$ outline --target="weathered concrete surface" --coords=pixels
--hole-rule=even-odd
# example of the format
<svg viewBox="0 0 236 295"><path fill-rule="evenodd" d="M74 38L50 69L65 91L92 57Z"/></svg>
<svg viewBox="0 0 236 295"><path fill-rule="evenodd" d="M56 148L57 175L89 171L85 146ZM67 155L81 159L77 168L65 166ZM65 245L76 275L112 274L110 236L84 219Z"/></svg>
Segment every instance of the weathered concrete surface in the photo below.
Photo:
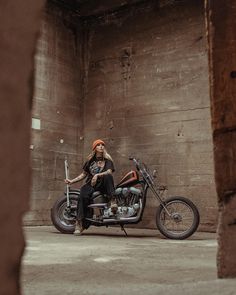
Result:
<svg viewBox="0 0 236 295"><path fill-rule="evenodd" d="M168 184L170 195L184 195L193 200L199 208L201 215L201 229L215 229L217 218L216 196L213 171L212 136L210 122L210 107L207 58L203 1L189 0L187 1L166 1L167 5L157 6L155 1L147 1L122 11L114 12L99 18L92 18L86 21L84 27L87 33L87 43L83 45L89 52L85 66L85 71L87 82L86 95L84 101L84 132L85 136L84 155L88 154L93 138L101 137L107 142L108 148L114 159L116 168L116 180L131 167L128 159L128 155L135 155L159 171L159 181L163 184ZM146 227L154 227L154 201L150 196L142 225Z"/></svg>
<svg viewBox="0 0 236 295"><path fill-rule="evenodd" d="M236 90L236 85L235 81L236 75L236 33L235 29L236 23L236 8L235 1L231 0L225 1L215 0L217 1L206 1L206 7L208 28L209 42L210 72L212 124L214 148L216 188L217 187L219 210L219 234L218 239L219 243L218 256L218 273L220 277L236 277L236 202L236 106L235 102Z"/></svg>
<svg viewBox="0 0 236 295"><path fill-rule="evenodd" d="M143 0L111 0L113 1L107 0L100 0L98 1L89 0L85 1L77 1L77 5L73 5L78 11L79 16L83 18L94 16L98 17L108 13L110 12L112 13L113 11L122 10L122 9L137 3L143 2ZM163 2L163 0L154 1L152 2L156 1L156 5L160 5L160 2Z"/></svg>
<svg viewBox="0 0 236 295"><path fill-rule="evenodd" d="M41 26L40 37L38 41L35 59L35 90L32 117L40 122L40 128L33 127L32 131L31 150L33 179L31 193L31 209L25 218L25 224L31 224L36 225L45 223L49 224L50 209L56 198L61 195L64 188L64 160L66 156L70 165L70 172L72 176L80 171L82 164L82 146L83 142L81 139L82 118L81 109L81 91L79 58L80 46L77 42L77 25L75 17L72 12L66 9L63 10L55 5L48 3L45 9Z"/></svg>
<svg viewBox="0 0 236 295"><path fill-rule="evenodd" d="M236 286L236 280L221 280L217 279L215 258L217 245L214 234L204 233L197 233L188 240L180 241L167 240L162 238L158 231L154 230L127 229L128 235L127 239L119 228L91 228L82 236L64 235L59 233L52 227L33 227L25 229L27 240L27 249L24 259L23 276L22 281L25 295L58 294L102 295L109 294L134 294L138 295L149 294L163 294L173 295L184 294L203 295L201 294L213 295L234 294Z"/></svg>
<svg viewBox="0 0 236 295"><path fill-rule="evenodd" d="M46 7L36 58L36 67L35 100L33 116L41 121L41 129L32 131L32 156L33 180L31 210L25 220L26 224L50 224L49 211L53 203L61 194L64 188L63 180L64 176L63 160L66 155L71 166L71 177L80 174L83 160L91 150L91 142L98 137L105 139L109 151L113 156L116 169L115 178L118 182L121 176L132 167L127 157L134 154L159 172L158 178L161 183L169 186L169 194L187 196L198 206L201 216L200 230L215 230L217 221L216 195L213 172L213 159L209 101L207 56L205 34L203 1L196 0L176 1L171 0L153 1L118 0L114 1L101 0L101 1L78 1L80 10L78 15L65 8L65 1L54 1ZM150 194L143 220L138 226L154 228L156 201ZM97 16L85 18L93 13Z"/></svg>

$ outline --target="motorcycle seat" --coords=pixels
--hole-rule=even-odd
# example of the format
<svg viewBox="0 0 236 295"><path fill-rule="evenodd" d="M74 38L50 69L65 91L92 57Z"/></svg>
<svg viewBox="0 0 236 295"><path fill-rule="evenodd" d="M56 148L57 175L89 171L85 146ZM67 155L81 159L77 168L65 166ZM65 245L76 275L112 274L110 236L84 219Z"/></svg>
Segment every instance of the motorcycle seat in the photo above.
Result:
<svg viewBox="0 0 236 295"><path fill-rule="evenodd" d="M102 194L100 191L97 191L92 194L92 199L93 199Z"/></svg>

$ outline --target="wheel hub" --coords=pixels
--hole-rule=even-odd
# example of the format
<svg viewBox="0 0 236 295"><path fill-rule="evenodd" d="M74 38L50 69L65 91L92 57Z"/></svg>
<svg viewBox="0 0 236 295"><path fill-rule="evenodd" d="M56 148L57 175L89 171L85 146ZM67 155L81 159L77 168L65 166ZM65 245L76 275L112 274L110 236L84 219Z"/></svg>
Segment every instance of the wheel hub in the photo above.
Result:
<svg viewBox="0 0 236 295"><path fill-rule="evenodd" d="M75 219L75 215L74 217L71 211L71 208L65 208L65 211L64 209L62 214L64 219L69 221L73 221Z"/></svg>
<svg viewBox="0 0 236 295"><path fill-rule="evenodd" d="M171 217L175 220L175 222L179 223L180 222L182 221L182 217L179 213L175 212L176 213L173 213Z"/></svg>

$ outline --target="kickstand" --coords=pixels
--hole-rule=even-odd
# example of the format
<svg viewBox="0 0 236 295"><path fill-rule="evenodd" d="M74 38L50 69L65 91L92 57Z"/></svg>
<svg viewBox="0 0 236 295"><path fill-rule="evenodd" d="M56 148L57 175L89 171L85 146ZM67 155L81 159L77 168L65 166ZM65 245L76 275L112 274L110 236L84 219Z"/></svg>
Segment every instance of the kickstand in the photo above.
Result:
<svg viewBox="0 0 236 295"><path fill-rule="evenodd" d="M124 231L124 232L127 238L128 235L123 225L121 224L120 223L121 230Z"/></svg>

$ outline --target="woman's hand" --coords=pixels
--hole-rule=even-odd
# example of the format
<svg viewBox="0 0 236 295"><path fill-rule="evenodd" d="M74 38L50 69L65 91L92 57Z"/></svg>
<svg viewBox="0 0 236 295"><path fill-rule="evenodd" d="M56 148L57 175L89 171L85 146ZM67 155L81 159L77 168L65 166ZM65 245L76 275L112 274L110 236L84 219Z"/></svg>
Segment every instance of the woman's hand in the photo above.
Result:
<svg viewBox="0 0 236 295"><path fill-rule="evenodd" d="M91 185L94 186L95 185L97 181L98 175L94 175L92 179L91 180Z"/></svg>
<svg viewBox="0 0 236 295"><path fill-rule="evenodd" d="M73 184L82 180L87 176L87 174L84 170L80 175L73 179L66 179L63 181L67 184Z"/></svg>
<svg viewBox="0 0 236 295"><path fill-rule="evenodd" d="M67 184L72 184L73 183L72 180L68 179L66 179L63 181Z"/></svg>

